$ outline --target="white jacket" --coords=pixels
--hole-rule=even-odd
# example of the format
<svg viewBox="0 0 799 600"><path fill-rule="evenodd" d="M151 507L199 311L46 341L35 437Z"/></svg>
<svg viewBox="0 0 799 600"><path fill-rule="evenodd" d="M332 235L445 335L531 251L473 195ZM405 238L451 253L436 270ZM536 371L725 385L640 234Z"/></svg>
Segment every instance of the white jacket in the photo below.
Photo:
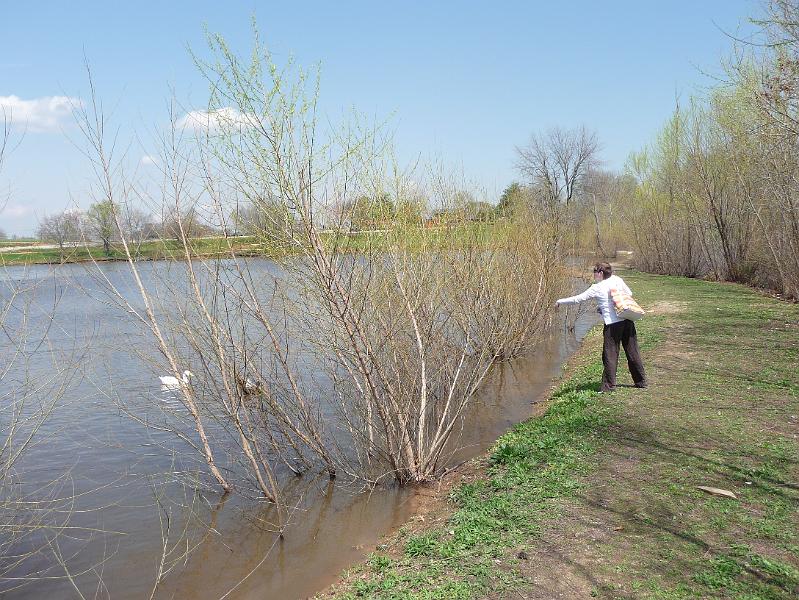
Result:
<svg viewBox="0 0 799 600"><path fill-rule="evenodd" d="M615 308L611 297L610 290L615 289L625 292L632 295L631 291L622 278L612 274L610 277L594 284L581 294L557 300L557 304L576 304L593 298L596 299L598 309L602 316L604 323L608 325L625 320L616 315Z"/></svg>

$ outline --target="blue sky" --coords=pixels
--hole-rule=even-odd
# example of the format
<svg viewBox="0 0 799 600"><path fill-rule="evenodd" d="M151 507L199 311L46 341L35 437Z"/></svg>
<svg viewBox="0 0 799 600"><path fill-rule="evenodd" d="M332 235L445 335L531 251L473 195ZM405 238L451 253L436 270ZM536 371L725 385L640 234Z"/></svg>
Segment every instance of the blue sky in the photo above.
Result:
<svg viewBox="0 0 799 600"><path fill-rule="evenodd" d="M11 194L0 217L0 228L8 233L31 234L40 216L61 210L73 201L85 207L91 170L73 143L82 143L65 106L51 97L87 98L85 54L106 107L111 107L122 139L147 139L165 124L170 85L185 108L203 108L207 90L186 49L205 52L204 26L223 35L236 49L246 53L250 43L250 18L255 14L262 35L279 61L293 55L301 65L322 64L322 110L334 119L352 107L379 118L389 117L401 157L432 156L460 169L495 195L514 179L514 147L525 143L532 132L554 126L574 127L583 124L597 131L603 145L602 156L609 168L621 169L629 152L649 142L672 109L676 98L698 93L713 82L702 72L719 73L719 62L732 49L726 33L747 28L747 18L760 10L755 0L492 2L208 2L204 1L40 2L3 2L0 42L0 102L16 102L15 116L27 115L28 131L0 174L0 199ZM131 152L147 153L145 142L133 144Z"/></svg>

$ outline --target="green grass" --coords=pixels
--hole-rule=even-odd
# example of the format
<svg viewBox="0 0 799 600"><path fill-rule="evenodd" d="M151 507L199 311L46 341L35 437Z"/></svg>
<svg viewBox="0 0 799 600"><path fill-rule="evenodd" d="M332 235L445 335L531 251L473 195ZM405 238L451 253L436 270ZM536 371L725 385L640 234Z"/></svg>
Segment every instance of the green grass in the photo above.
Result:
<svg viewBox="0 0 799 600"><path fill-rule="evenodd" d="M403 227L388 231L338 233L324 232L320 235L329 250L335 252L362 253L400 245L404 248L414 250L426 250L470 241L478 243L491 239L496 241L505 229L497 224L471 223L451 228L425 229L414 227ZM122 244L112 244L110 252L106 254L101 246L97 246L57 249L39 247L37 241L21 242L0 242L0 246L29 246L24 249L13 252L0 252L0 265L55 264L95 261L114 261L127 260ZM280 243L273 239L250 236L239 236L230 238L218 237L197 238L190 241L190 256L195 257L222 257L229 256L231 248L240 256L261 256L274 258L301 253L300 247ZM178 240L154 240L130 245L131 254L141 260L185 260L187 252Z"/></svg>
<svg viewBox="0 0 799 600"><path fill-rule="evenodd" d="M499 439L487 457L481 478L458 486L451 494L452 512L446 524L395 540L401 552L374 554L335 590L339 598L474 598L490 593L504 597L523 597L533 577L526 569L551 569L556 575L588 582L591 597L675 599L716 597L769 600L796 598L799 591L799 306L768 298L741 286L627 272L625 276L643 307L660 303L662 311L639 322L639 335L652 386L646 391L623 388L611 395L598 395L600 338L596 330L587 336L578 364L551 397L549 410L541 417L519 424ZM614 532L600 543L580 543L581 522L595 522L600 530ZM563 539L570 555L559 562L540 548L542 539ZM696 488L702 484L733 490L738 501L708 495ZM539 560L532 568L515 556L520 549Z"/></svg>
<svg viewBox="0 0 799 600"><path fill-rule="evenodd" d="M113 244L108 255L101 246L67 248L63 250L39 247L30 243L28 248L13 252L0 252L0 265L51 264L97 261L113 261L126 260L124 249L120 244ZM142 260L183 260L187 254L181 243L176 240L156 240L130 245L131 254ZM228 254L228 246L225 238L203 238L192 240L190 244L192 256L211 256ZM258 244L254 238L244 237L232 238L233 249L244 254L269 254L274 250L263 244Z"/></svg>
<svg viewBox="0 0 799 600"><path fill-rule="evenodd" d="M39 243L37 240L30 238L25 238L23 239L17 239L9 240L11 239L0 240L0 248L6 247L29 246Z"/></svg>

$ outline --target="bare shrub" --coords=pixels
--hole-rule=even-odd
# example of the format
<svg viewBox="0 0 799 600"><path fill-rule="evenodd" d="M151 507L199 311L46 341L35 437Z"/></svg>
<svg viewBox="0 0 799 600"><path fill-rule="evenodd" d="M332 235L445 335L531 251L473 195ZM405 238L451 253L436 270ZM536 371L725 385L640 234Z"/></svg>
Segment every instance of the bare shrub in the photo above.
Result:
<svg viewBox="0 0 799 600"><path fill-rule="evenodd" d="M242 65L218 37L212 40L221 62L203 66L209 81L216 82L209 113L223 114L223 104L233 106L233 114L246 115L247 127L227 127L206 137L208 152L223 169L220 179L249 198L267 197L284 202L281 214L292 216L281 235L296 254L281 261L296 289L286 293L303 299L285 309L292 314L304 309L312 318L295 317L302 333L300 347L324 367L336 390L339 412L359 458L352 474L364 476L382 462L377 475L389 474L400 481L422 481L434 477L441 465L440 456L477 388L494 361L520 353L542 325L545 306L551 297L559 239L544 228L523 243L519 230L479 226L466 219L451 221L443 228L422 228L413 220L397 218L410 197L425 197L440 210L457 207L463 188L435 175L420 195L420 181L411 184L411 173L398 167L375 129L342 128L343 132L324 133L316 129L315 90L306 95L304 73L295 79L274 76L279 70L262 48L251 65ZM334 205L339 208L340 222L357 223L358 198L383 198L382 230L376 232L324 231L320 224Z"/></svg>
<svg viewBox="0 0 799 600"><path fill-rule="evenodd" d="M452 450L467 407L492 365L528 350L548 322L547 309L562 284L560 228L539 213L500 224L476 221L461 207L465 186L436 172L400 168L379 128L354 120L330 131L317 127L317 89L309 74L279 67L257 42L252 62L243 64L217 35L209 38L216 62L197 62L213 87L204 126L186 129L173 114L173 127L161 142L162 210L176 216L174 231L184 263L164 276L153 270L146 280L124 234L121 241L144 311L135 307L106 279L106 289L119 305L137 318L154 341L161 359L149 362L173 375L190 430L168 425L202 456L215 481L226 491L242 476L265 498L282 506L280 476L315 469L373 482L390 477L401 482L424 481L438 476ZM108 202L117 221L124 207L144 200L135 183L125 180L105 142L105 120L99 110L82 112L81 125L97 160L96 201ZM220 251L210 259L198 250L196 235L181 216L202 214L220 230ZM251 233L258 248L271 254L275 262L263 264L241 256L231 232L242 228ZM380 198L381 214L369 216L371 229L363 230L363 198ZM445 225L425 226L423 215L443 210L452 216Z"/></svg>

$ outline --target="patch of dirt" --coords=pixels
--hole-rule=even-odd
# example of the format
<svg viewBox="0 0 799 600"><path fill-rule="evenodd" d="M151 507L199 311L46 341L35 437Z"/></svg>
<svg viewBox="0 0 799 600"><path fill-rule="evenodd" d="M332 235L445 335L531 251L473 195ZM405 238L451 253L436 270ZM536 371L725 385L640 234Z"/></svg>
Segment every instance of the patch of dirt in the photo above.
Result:
<svg viewBox="0 0 799 600"><path fill-rule="evenodd" d="M697 353L688 349L688 347L680 344L674 344L661 353L664 360L664 366L671 367L679 367L683 368L697 357Z"/></svg>
<svg viewBox="0 0 799 600"><path fill-rule="evenodd" d="M529 560L521 562L519 567L523 578L529 584L524 588L485 596L491 600L522 598L537 600L547 600L555 598L586 599L596 596L597 591L608 585L598 574L604 561L599 550L621 531L621 526L610 528L605 520L598 513L592 515L582 509L578 511L568 510L559 518L557 529L547 529L533 549L528 549Z"/></svg>
<svg viewBox="0 0 799 600"><path fill-rule="evenodd" d="M626 251L618 250L616 253L616 258L610 262L611 266L615 269L623 269L629 267L632 261L633 255L633 251Z"/></svg>
<svg viewBox="0 0 799 600"><path fill-rule="evenodd" d="M624 594L620 584L625 577L611 568L617 558L635 553L635 548L643 533L639 521L646 516L640 514L641 506L622 504L617 496L616 484L623 481L628 482L640 478L638 449L625 447L604 458L597 474L588 481L578 497L570 501L560 503L558 520L542 530L541 537L535 541L535 548L528 549L529 561L520 561L519 567L523 578L530 583L525 589L508 591L486 596L492 600L523 598L533 600L545 600L558 598L587 599L599 596L605 597L609 590L613 590L612 598L635 597Z"/></svg>
<svg viewBox="0 0 799 600"><path fill-rule="evenodd" d="M687 302L669 301L659 301L649 305L644 309L648 312L657 315L673 314L683 312L687 307Z"/></svg>

